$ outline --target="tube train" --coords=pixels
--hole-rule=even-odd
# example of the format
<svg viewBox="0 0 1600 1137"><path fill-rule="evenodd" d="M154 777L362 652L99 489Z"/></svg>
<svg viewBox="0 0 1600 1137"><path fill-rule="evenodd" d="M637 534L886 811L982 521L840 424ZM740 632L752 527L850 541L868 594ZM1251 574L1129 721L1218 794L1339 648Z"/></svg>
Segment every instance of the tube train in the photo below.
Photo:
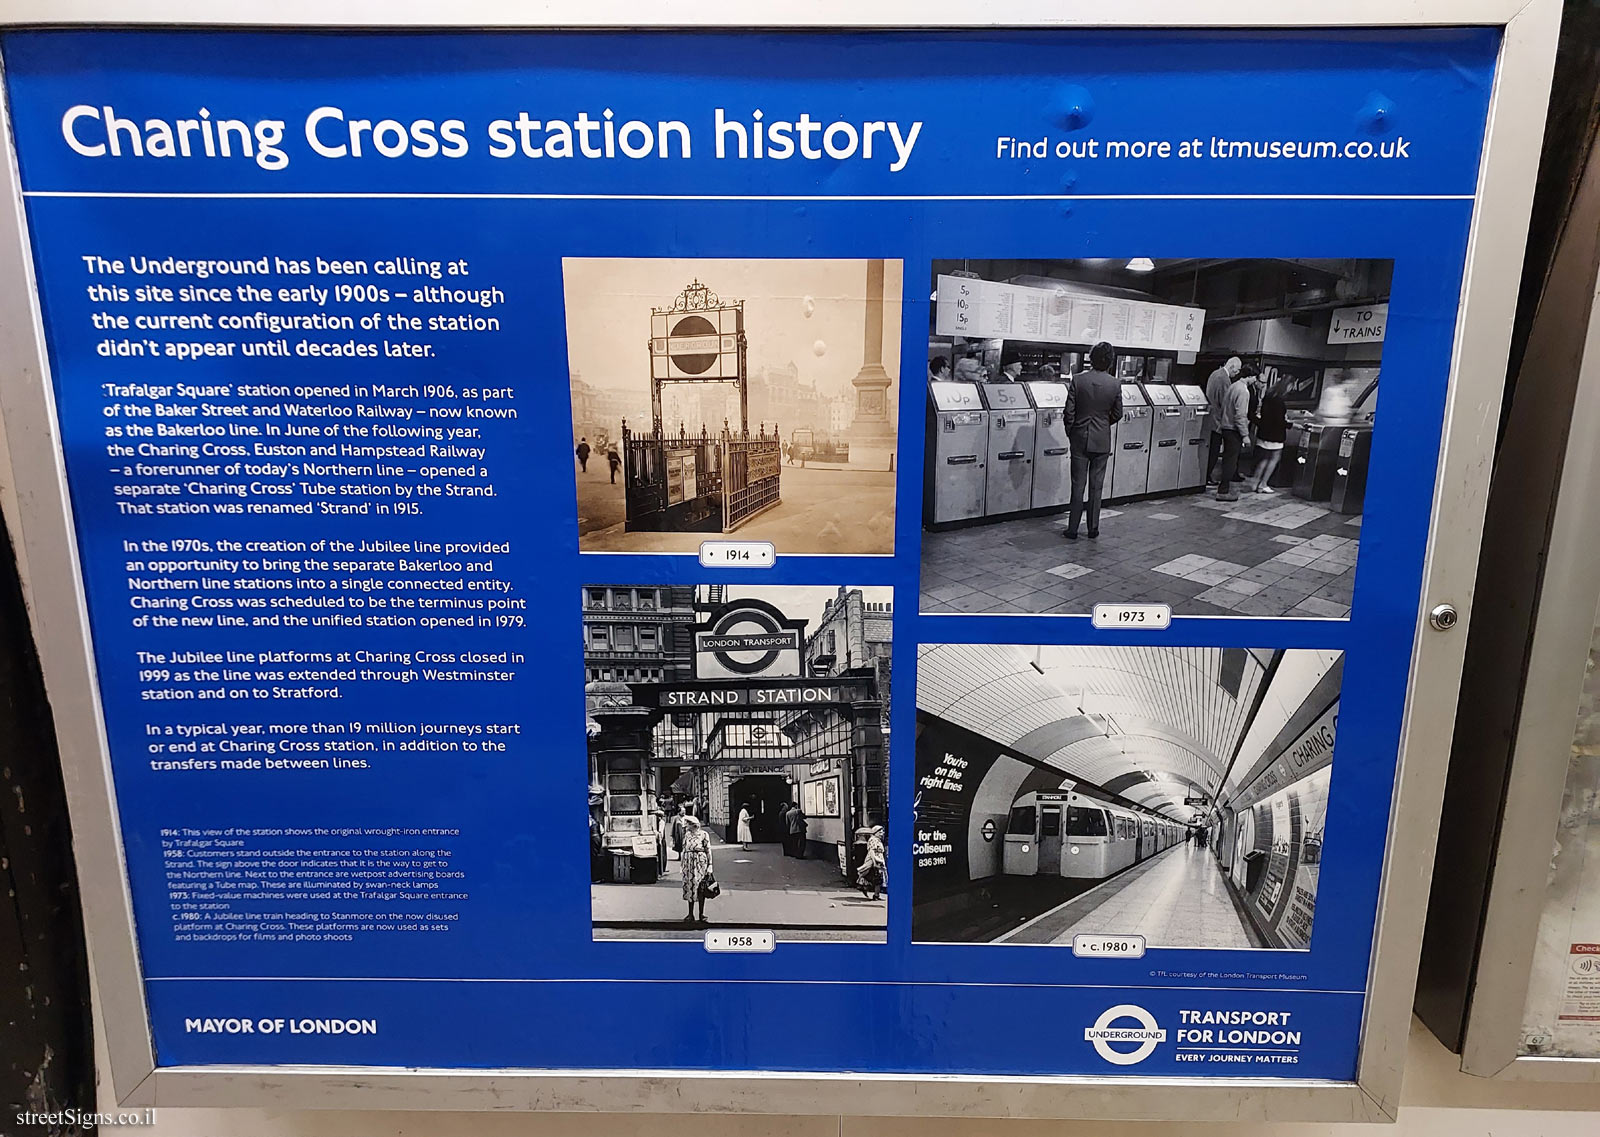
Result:
<svg viewBox="0 0 1600 1137"><path fill-rule="evenodd" d="M1039 875L1090 878L1105 878L1186 839L1186 826L1162 817L1106 803L1075 792L1032 792L1020 795L1011 807L1004 842L1004 873L1008 875Z"/></svg>

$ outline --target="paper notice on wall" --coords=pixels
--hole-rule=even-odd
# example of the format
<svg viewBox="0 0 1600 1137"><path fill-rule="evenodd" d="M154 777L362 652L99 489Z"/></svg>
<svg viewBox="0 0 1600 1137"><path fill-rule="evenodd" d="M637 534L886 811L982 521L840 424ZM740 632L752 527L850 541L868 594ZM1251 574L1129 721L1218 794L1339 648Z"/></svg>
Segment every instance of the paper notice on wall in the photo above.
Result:
<svg viewBox="0 0 1600 1137"><path fill-rule="evenodd" d="M1558 1019L1565 1021L1600 1021L1600 943L1574 943L1569 946L1568 966L1563 1000Z"/></svg>

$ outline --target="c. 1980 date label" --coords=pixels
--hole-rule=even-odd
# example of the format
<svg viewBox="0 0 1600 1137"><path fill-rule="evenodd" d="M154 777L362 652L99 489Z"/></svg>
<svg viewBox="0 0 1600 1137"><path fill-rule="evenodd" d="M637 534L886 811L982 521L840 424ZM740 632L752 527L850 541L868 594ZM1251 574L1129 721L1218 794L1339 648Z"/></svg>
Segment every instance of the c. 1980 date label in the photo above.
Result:
<svg viewBox="0 0 1600 1137"><path fill-rule="evenodd" d="M1075 956L1087 958L1117 958L1132 959L1141 958L1145 953L1146 942L1144 937L1139 935L1106 935L1081 934L1073 936L1072 949Z"/></svg>

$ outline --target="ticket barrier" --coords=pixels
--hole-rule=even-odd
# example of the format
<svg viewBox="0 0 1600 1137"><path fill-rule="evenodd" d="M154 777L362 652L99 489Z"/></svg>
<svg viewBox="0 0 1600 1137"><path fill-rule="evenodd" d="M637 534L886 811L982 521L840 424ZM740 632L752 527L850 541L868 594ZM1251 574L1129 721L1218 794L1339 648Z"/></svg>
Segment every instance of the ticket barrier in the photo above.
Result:
<svg viewBox="0 0 1600 1137"><path fill-rule="evenodd" d="M1183 438L1187 412L1172 386L1147 381L1141 389L1150 405L1152 422L1147 492L1151 494L1173 492L1179 487L1183 448Z"/></svg>
<svg viewBox="0 0 1600 1137"><path fill-rule="evenodd" d="M1338 432L1339 441L1330 497L1330 501L1335 511L1348 515L1360 514L1363 509L1373 431L1371 427L1349 427Z"/></svg>
<svg viewBox="0 0 1600 1137"><path fill-rule="evenodd" d="M1070 452L1066 414L1070 389L1065 383L1035 381L1024 384L1036 412L1031 507L1036 510L1059 508L1070 503Z"/></svg>
<svg viewBox="0 0 1600 1137"><path fill-rule="evenodd" d="M985 496L984 514L989 517L1024 512L1032 507L1033 477L1033 459L1035 443L1035 411L1023 384L993 383L979 386L988 410Z"/></svg>
<svg viewBox="0 0 1600 1137"><path fill-rule="evenodd" d="M1178 489L1200 488L1205 485L1209 451L1209 404L1202 387L1182 383L1173 388L1183 407Z"/></svg>
<svg viewBox="0 0 1600 1137"><path fill-rule="evenodd" d="M924 524L938 526L979 518L984 515L989 416L975 383L935 382L929 384L924 500Z"/></svg>
<svg viewBox="0 0 1600 1137"><path fill-rule="evenodd" d="M1303 425L1291 420L1287 425L1285 444L1279 464L1269 483L1273 487L1292 491L1298 475L1299 462L1305 430Z"/></svg>
<svg viewBox="0 0 1600 1137"><path fill-rule="evenodd" d="M1121 387L1123 418L1112 428L1112 454L1108 498L1117 499L1139 496L1147 492L1150 462L1152 409L1136 383L1123 383Z"/></svg>
<svg viewBox="0 0 1600 1137"><path fill-rule="evenodd" d="M1296 459L1296 470L1293 491L1294 495L1314 502L1325 502L1331 500L1341 429L1340 425L1318 424L1307 424L1303 429Z"/></svg>

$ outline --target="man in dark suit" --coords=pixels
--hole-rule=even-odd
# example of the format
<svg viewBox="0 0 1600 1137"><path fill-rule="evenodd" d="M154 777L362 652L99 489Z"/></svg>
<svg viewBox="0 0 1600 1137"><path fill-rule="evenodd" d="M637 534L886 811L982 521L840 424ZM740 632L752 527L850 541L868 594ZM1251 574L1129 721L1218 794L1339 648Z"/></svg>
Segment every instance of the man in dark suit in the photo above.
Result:
<svg viewBox="0 0 1600 1137"><path fill-rule="evenodd" d="M1115 354L1109 342L1095 344L1090 353L1090 369L1073 377L1069 428L1068 432L1071 451L1071 499L1067 527L1063 534L1066 539L1077 540L1086 490L1088 499L1088 538L1098 538L1101 503L1107 463L1111 452L1111 427L1123 417L1121 385L1114 374Z"/></svg>

